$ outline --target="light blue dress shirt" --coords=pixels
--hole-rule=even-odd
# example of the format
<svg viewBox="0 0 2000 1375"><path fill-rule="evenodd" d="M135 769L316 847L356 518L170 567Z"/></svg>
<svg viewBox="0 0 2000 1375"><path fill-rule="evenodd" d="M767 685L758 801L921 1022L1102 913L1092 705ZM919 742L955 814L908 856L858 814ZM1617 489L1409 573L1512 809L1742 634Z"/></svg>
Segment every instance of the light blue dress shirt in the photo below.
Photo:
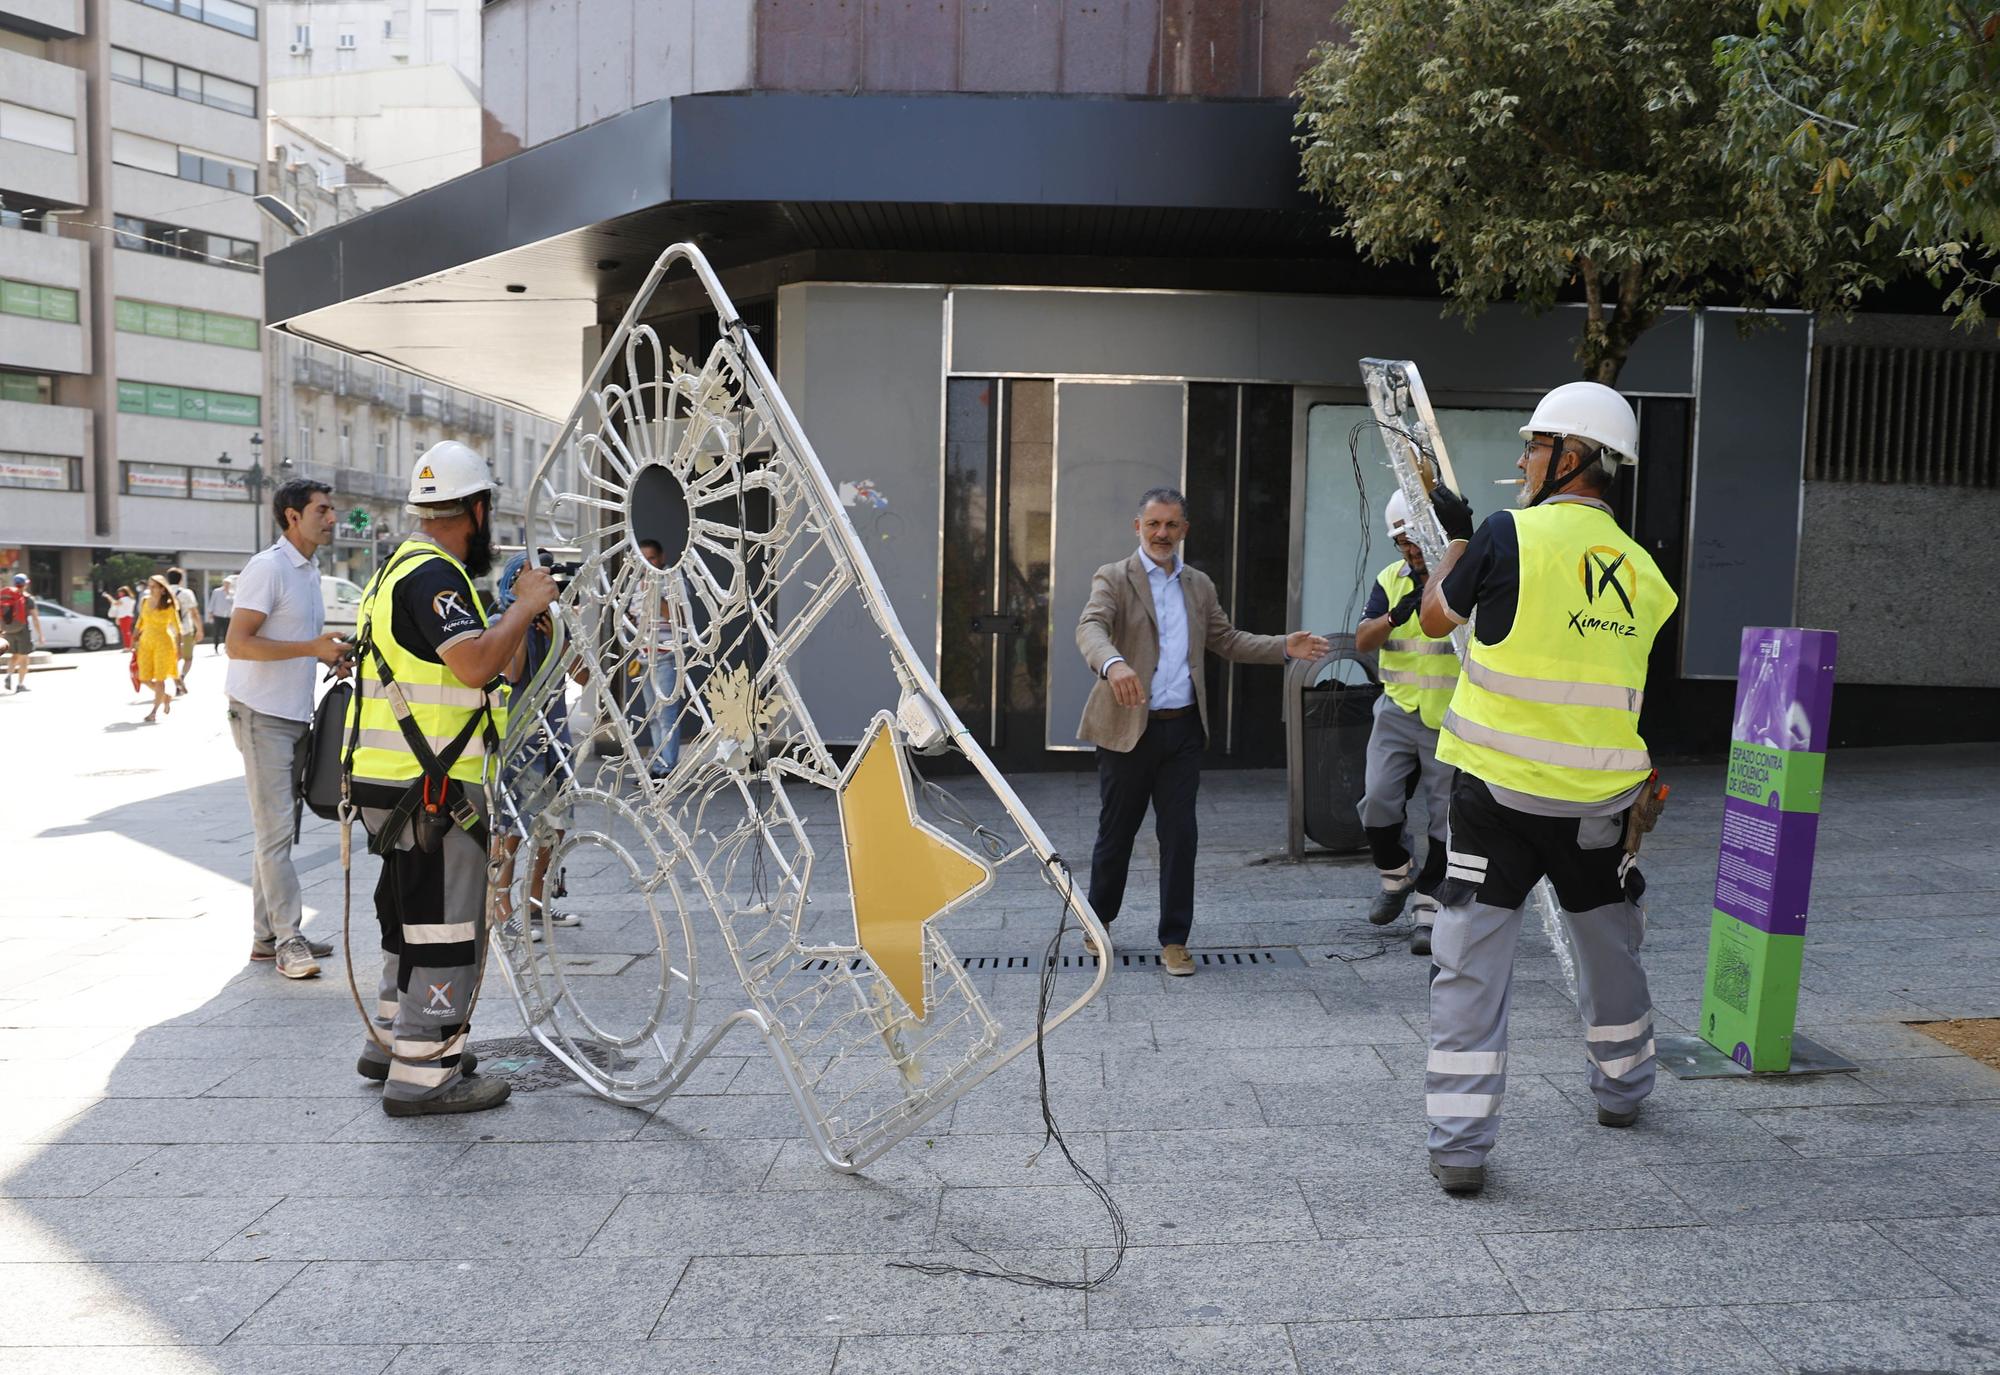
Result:
<svg viewBox="0 0 2000 1375"><path fill-rule="evenodd" d="M1159 656L1150 687L1149 709L1160 710L1191 706L1194 702L1194 688L1189 668L1189 632L1184 594L1179 578L1185 563L1177 550L1171 570L1161 568L1142 548L1139 552L1145 564L1156 616Z"/></svg>

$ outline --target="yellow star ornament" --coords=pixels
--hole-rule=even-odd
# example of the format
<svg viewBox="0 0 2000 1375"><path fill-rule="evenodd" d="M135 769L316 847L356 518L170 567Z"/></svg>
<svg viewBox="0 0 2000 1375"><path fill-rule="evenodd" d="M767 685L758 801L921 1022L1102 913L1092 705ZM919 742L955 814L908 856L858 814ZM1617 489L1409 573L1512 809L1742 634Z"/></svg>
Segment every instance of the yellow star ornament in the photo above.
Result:
<svg viewBox="0 0 2000 1375"><path fill-rule="evenodd" d="M918 817L901 740L888 713L877 713L841 780L838 799L858 944L920 1021L926 1017L924 938L925 924L987 888L994 880L990 865Z"/></svg>

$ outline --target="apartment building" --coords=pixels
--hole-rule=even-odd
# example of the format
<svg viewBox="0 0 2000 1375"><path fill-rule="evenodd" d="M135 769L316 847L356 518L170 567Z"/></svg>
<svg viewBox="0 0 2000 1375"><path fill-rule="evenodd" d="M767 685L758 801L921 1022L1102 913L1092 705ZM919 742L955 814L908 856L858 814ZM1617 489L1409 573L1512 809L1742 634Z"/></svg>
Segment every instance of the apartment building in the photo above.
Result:
<svg viewBox="0 0 2000 1375"><path fill-rule="evenodd" d="M403 507L412 460L437 441L455 438L487 456L501 485L496 507L496 538L500 543L521 542L524 493L535 463L555 436L553 423L403 371L290 336L271 336L267 388L270 448L285 473L329 483L339 515L334 546L322 559L324 571L361 583L409 525ZM272 161L270 174L275 191L317 228L351 212L351 203L338 192L319 189L298 166Z"/></svg>
<svg viewBox="0 0 2000 1375"><path fill-rule="evenodd" d="M266 387L271 451L286 471L330 483L341 518L326 570L360 583L408 522L401 510L412 459L440 439L457 439L489 457L500 484L496 533L502 543L521 540L523 495L534 464L554 438L554 423L407 372L296 337L269 335ZM456 164L477 163L480 108L471 78L443 61L405 69L400 60L407 55L429 62L428 48L379 42L349 46L349 66L287 78L295 53L279 51L275 37L270 55L267 188L301 216L308 236L400 198L401 188L431 185L455 169L423 156L424 149L456 150ZM266 11L274 35L282 35L281 11L298 12L317 34L340 33L327 14L379 16L382 29L402 25L405 6L369 2L272 5ZM272 222L265 227L266 251L276 251L295 237ZM432 117L443 104L459 113L448 128ZM322 41L294 32L291 46ZM425 102L431 91L443 91L445 100ZM371 17L367 31L383 36Z"/></svg>
<svg viewBox="0 0 2000 1375"><path fill-rule="evenodd" d="M481 63L480 0L272 0L264 6L271 29L270 75L274 79L317 77L353 72L436 65L451 66L476 85Z"/></svg>
<svg viewBox="0 0 2000 1375"><path fill-rule="evenodd" d="M199 584L239 566L269 529L259 501L270 461L264 453L260 214L253 204L263 153L263 39L258 9L239 0L0 0L0 492L0 568L30 572L37 594L86 610L96 601L91 568L114 551L137 552L190 568Z"/></svg>

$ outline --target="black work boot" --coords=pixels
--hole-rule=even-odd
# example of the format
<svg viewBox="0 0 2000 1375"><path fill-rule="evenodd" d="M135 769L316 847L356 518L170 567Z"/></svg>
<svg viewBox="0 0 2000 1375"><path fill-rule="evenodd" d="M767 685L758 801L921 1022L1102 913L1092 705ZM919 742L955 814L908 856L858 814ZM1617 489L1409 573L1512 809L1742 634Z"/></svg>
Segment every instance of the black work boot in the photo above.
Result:
<svg viewBox="0 0 2000 1375"><path fill-rule="evenodd" d="M1413 886L1406 879L1402 887L1392 890L1385 890L1377 894L1368 913L1370 923L1378 926L1390 924L1401 915L1414 890Z"/></svg>
<svg viewBox="0 0 2000 1375"><path fill-rule="evenodd" d="M1472 1195L1482 1192L1485 1181L1485 1165L1465 1166L1445 1165L1432 1158L1429 1164L1429 1171L1447 1194Z"/></svg>
<svg viewBox="0 0 2000 1375"><path fill-rule="evenodd" d="M1410 949L1412 955L1429 956L1432 952L1431 940L1434 922L1440 906L1435 897L1419 892L1412 901L1411 907L1413 922Z"/></svg>
<svg viewBox="0 0 2000 1375"><path fill-rule="evenodd" d="M510 1085L502 1081L481 1078L467 1079L461 1077L436 1096L413 1100L384 1097L382 1103L384 1112L391 1117L407 1117L478 1112L498 1107L507 1101L511 1091Z"/></svg>

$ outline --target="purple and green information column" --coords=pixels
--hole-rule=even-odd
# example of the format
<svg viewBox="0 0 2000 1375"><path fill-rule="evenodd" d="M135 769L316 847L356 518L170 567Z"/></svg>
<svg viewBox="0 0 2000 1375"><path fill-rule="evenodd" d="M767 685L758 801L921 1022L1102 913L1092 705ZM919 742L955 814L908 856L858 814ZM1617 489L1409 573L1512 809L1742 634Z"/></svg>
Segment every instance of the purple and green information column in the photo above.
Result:
<svg viewBox="0 0 2000 1375"><path fill-rule="evenodd" d="M1743 634L1700 1029L1703 1039L1750 1071L1782 1072L1789 1068L1821 800L1838 633L1794 628L1745 627Z"/></svg>

